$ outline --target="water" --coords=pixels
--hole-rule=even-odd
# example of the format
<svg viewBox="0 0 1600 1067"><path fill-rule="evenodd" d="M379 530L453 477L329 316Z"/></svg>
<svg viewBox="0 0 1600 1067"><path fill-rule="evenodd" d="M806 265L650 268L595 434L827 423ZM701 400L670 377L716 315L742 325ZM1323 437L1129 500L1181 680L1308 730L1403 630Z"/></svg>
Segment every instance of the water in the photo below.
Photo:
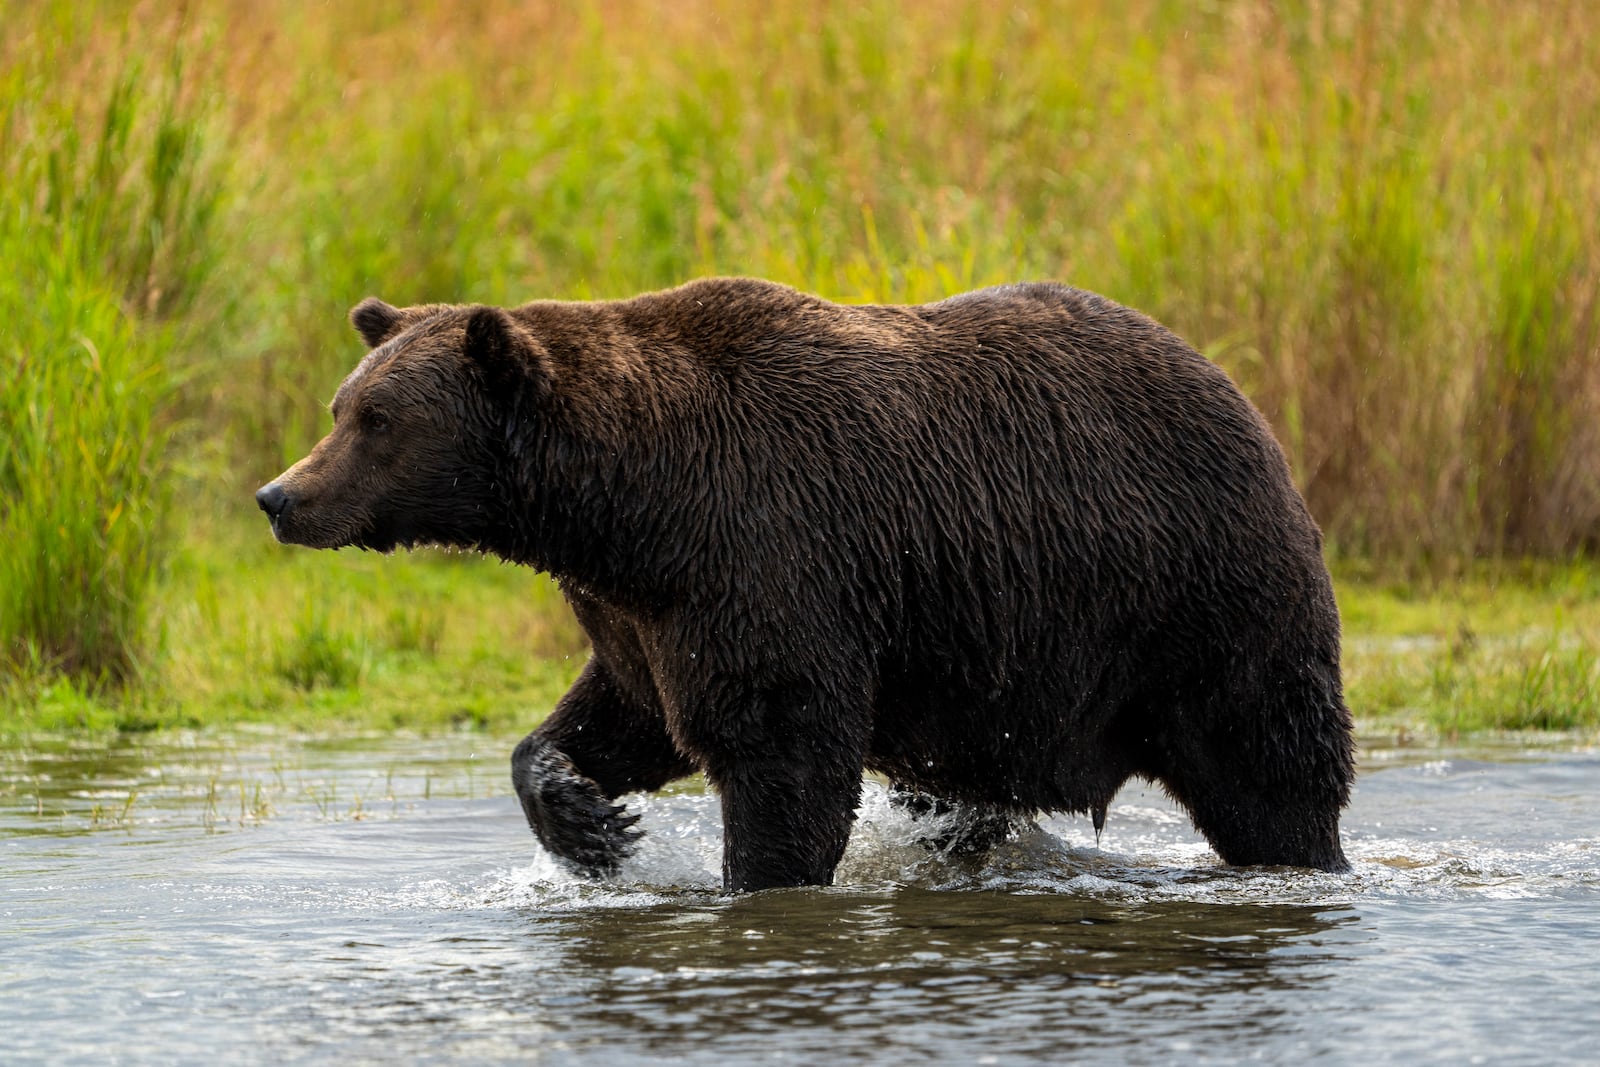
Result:
<svg viewBox="0 0 1600 1067"><path fill-rule="evenodd" d="M647 844L613 882L570 878L539 853L503 780L508 743L472 738L355 741L332 745L273 737L102 749L65 745L0 762L0 1062L23 1063L533 1062L586 1064L891 1062L968 1063L1327 1061L1593 1063L1600 1055L1600 754L1593 749L1369 750L1345 831L1353 875L1223 869L1159 790L1129 787L1118 797L1098 848L1087 819L1052 819L977 864L931 855L911 841L916 831L871 784L836 888L722 897L716 892L720 847L716 801L693 787L643 802Z"/></svg>

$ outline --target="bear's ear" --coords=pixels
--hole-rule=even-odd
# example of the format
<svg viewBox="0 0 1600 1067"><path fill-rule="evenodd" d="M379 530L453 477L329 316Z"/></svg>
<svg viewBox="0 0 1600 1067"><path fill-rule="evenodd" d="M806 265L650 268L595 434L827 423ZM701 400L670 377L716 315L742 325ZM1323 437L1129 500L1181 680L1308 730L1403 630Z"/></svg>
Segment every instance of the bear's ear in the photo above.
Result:
<svg viewBox="0 0 1600 1067"><path fill-rule="evenodd" d="M515 390L518 384L527 384L536 377L536 355L532 339L503 309L492 306L479 306L471 309L465 323L463 350L466 357L480 368L487 382L495 389Z"/></svg>
<svg viewBox="0 0 1600 1067"><path fill-rule="evenodd" d="M401 330L406 320L403 312L375 297L368 297L353 308L348 317L369 348L377 348Z"/></svg>

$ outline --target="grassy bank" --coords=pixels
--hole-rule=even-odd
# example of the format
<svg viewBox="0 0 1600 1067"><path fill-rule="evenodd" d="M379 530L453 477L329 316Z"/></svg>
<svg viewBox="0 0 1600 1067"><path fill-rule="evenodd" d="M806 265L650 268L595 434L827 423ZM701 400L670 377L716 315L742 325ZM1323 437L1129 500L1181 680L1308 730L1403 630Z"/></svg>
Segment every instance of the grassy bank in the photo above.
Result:
<svg viewBox="0 0 1600 1067"><path fill-rule="evenodd" d="M229 516L198 516L172 558L155 602L152 664L138 689L105 693L58 676L15 678L0 704L11 731L143 730L252 724L319 733L403 729L420 731L481 730L507 732L537 723L576 676L587 654L581 635L549 580L484 558L429 552L389 557L357 552L315 553L278 546L245 496Z"/></svg>
<svg viewBox="0 0 1600 1067"><path fill-rule="evenodd" d="M1351 567L1335 573L1345 630L1344 655L1347 695L1361 732L1399 737L1451 739L1484 730L1560 730L1592 735L1600 728L1600 567L1492 564L1449 582L1414 585L1376 581Z"/></svg>
<svg viewBox="0 0 1600 1067"><path fill-rule="evenodd" d="M211 3L164 11L119 1L0 3L0 252L0 414L0 713L17 728L245 721L508 728L547 703L576 664L576 639L545 584L480 561L282 555L236 508L326 429L325 401L358 352L344 312L365 294L405 302L619 296L709 273L761 274L844 300L921 300L1016 278L1060 278L1151 311L1227 368L1270 417L1344 573L1352 701L1367 716L1444 732L1499 724L1593 726L1596 623L1581 599L1600 533L1600 9L1584 3L1216 4L1060 2L1001 11L974 1L765 4L758 18L734 3ZM1425 576L1435 593L1399 596L1372 575ZM1548 560L1526 581L1501 559Z"/></svg>
<svg viewBox="0 0 1600 1067"><path fill-rule="evenodd" d="M194 369L178 350L206 318L193 305L215 262L210 225L221 187L203 156L205 107L187 96L182 48L169 40L162 55L138 48L96 54L84 17L61 4L30 10L32 34L12 37L18 22L6 11L7 43L0 50L0 379L0 666L34 673L59 671L102 686L129 683L140 669L149 600L166 554L173 422L177 396Z"/></svg>
<svg viewBox="0 0 1600 1067"><path fill-rule="evenodd" d="M141 687L108 695L47 674L13 679L0 695L0 736L254 725L324 734L393 730L516 733L537 723L576 675L587 653L581 636L547 578L482 558L429 552L388 557L358 552L320 553L277 545L245 495L223 513L194 516L155 595L156 653ZM1337 577L1345 621L1347 693L1363 734L1429 740L1504 728L1600 732L1600 566L1490 566L1462 579L1411 586L1346 571Z"/></svg>

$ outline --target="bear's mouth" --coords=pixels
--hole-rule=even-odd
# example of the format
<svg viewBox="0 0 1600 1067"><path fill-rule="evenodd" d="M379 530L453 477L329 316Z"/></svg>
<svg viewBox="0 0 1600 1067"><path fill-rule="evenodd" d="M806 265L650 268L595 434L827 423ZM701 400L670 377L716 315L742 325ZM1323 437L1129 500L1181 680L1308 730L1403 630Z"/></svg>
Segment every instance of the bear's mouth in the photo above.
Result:
<svg viewBox="0 0 1600 1067"><path fill-rule="evenodd" d="M391 532L373 528L369 528L351 540L350 545L365 551L373 551L386 554L391 553L402 543L400 538Z"/></svg>
<svg viewBox="0 0 1600 1067"><path fill-rule="evenodd" d="M332 525L319 521L320 516L302 506L269 517L274 537L282 544L317 549L334 549L353 547L387 552L393 549L396 538L380 529L370 528L364 530L345 525Z"/></svg>
<svg viewBox="0 0 1600 1067"><path fill-rule="evenodd" d="M411 550L419 541L415 529L409 528L410 524L403 522L395 522L392 517L378 516L371 519L345 543L362 550L389 554L400 548Z"/></svg>

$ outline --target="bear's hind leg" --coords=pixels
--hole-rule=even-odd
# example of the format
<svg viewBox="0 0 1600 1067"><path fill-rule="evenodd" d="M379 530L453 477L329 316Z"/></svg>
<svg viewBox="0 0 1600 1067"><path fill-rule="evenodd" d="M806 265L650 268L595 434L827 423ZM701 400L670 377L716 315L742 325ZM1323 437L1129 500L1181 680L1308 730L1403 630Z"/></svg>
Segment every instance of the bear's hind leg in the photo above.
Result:
<svg viewBox="0 0 1600 1067"><path fill-rule="evenodd" d="M1156 775L1175 798L1189 810L1195 826L1229 865L1297 866L1339 873L1350 869L1339 839L1339 819L1355 775L1350 720L1336 685L1324 686L1302 676L1294 683L1249 701L1223 701L1223 711L1175 718L1191 726L1169 737Z"/></svg>
<svg viewBox="0 0 1600 1067"><path fill-rule="evenodd" d="M926 832L919 835L917 842L930 850L960 857L981 856L1005 841L1017 826L1013 816L995 807L965 803L926 793L894 781L889 788L889 803L910 815L915 822L927 822Z"/></svg>
<svg viewBox="0 0 1600 1067"><path fill-rule="evenodd" d="M531 829L548 851L582 874L590 877L615 873L622 860L632 853L642 832L633 827L638 818L613 801L624 792L653 790L694 770L678 751L657 719L629 705L598 662L593 660L544 723L518 744L512 755L512 780Z"/></svg>

